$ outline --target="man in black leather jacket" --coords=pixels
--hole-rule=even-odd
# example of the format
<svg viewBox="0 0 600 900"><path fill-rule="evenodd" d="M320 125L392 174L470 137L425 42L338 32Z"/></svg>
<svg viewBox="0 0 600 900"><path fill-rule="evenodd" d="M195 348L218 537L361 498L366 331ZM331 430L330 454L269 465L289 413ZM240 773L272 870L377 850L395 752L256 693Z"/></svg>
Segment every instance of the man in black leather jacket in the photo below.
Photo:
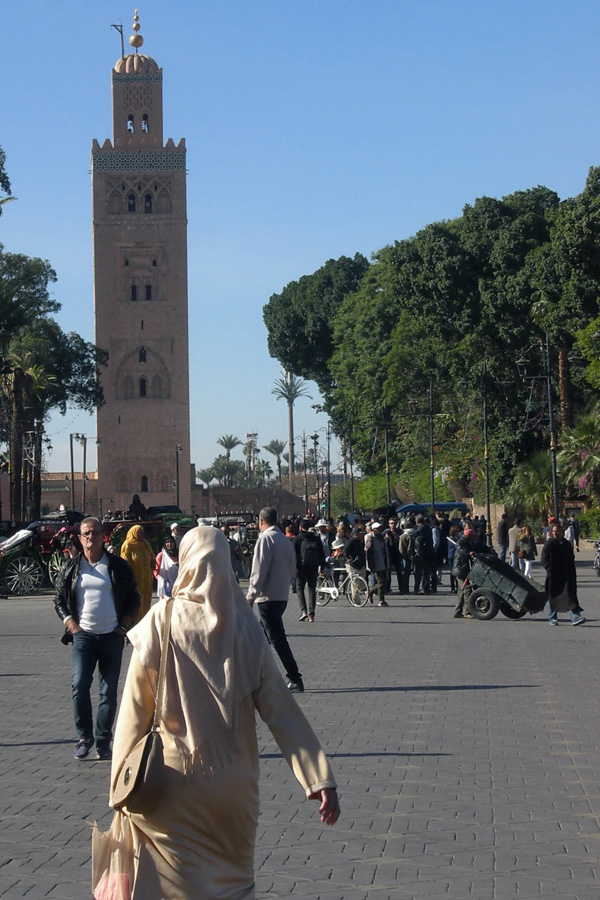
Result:
<svg viewBox="0 0 600 900"><path fill-rule="evenodd" d="M79 739L75 752L75 759L86 759L94 743L94 732L90 692L94 671L98 666L100 698L96 722L97 758L105 760L111 759L112 728L117 710L117 690L126 631L133 623L141 601L133 572L127 562L119 557L105 552L101 524L96 518L86 518L81 522L80 533L83 552L64 563L57 580L54 602L56 611L66 627L63 643L73 642L72 663L72 688L75 723Z"/></svg>

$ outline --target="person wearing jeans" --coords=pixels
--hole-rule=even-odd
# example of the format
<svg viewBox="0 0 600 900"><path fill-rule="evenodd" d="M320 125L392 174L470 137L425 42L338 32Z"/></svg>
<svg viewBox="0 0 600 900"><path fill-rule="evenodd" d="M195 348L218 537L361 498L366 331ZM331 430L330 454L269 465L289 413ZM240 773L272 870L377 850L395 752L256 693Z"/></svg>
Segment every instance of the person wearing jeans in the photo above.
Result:
<svg viewBox="0 0 600 900"><path fill-rule="evenodd" d="M140 602L140 597L133 572L128 563L114 554L107 554L104 549L102 527L98 519L90 517L81 521L80 530L82 552L65 563L58 576L54 601L56 612L65 625L64 644L72 643L72 691L74 715L78 741L75 751L75 758L81 760L87 758L96 740L97 759L111 760L112 729L117 709L117 691L125 634L134 621ZM90 690L96 667L99 675L99 702L96 720L95 738Z"/></svg>
<svg viewBox="0 0 600 900"><path fill-rule="evenodd" d="M548 538L542 550L540 561L546 572L545 590L548 604L548 620L551 625L559 625L558 612L569 611L572 625L576 626L585 623L586 619L581 615L582 611L578 600L575 561L572 545L564 538L562 526L558 523L554 523L551 527Z"/></svg>

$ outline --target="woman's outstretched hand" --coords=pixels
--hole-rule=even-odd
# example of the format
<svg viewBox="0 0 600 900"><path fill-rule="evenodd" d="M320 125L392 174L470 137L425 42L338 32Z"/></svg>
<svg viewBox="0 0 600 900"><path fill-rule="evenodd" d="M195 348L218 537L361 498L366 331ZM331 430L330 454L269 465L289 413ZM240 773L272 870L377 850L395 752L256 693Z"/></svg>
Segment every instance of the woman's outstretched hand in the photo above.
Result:
<svg viewBox="0 0 600 900"><path fill-rule="evenodd" d="M319 810L320 817L322 822L330 826L334 825L338 820L340 813L340 806L336 788L324 788L319 793L322 801Z"/></svg>

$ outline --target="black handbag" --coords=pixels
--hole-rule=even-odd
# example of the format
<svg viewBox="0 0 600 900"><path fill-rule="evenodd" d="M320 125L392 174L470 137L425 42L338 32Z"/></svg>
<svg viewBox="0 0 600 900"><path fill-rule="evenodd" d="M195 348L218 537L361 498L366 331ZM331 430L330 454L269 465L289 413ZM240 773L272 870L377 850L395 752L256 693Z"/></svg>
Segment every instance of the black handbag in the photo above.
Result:
<svg viewBox="0 0 600 900"><path fill-rule="evenodd" d="M154 716L150 731L140 739L124 760L113 791L112 806L116 809L121 809L125 806L129 812L144 814L152 812L156 807L165 789L164 754L161 733L161 721L164 698L166 665L170 638L170 627L173 599L167 599L166 605L161 658L160 663Z"/></svg>

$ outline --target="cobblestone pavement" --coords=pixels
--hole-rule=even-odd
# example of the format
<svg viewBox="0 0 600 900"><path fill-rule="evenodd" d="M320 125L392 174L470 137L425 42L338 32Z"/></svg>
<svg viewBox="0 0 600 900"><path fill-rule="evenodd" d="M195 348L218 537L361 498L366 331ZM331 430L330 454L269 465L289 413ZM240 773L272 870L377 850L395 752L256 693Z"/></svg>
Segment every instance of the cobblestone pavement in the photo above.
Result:
<svg viewBox="0 0 600 900"><path fill-rule="evenodd" d="M317 900L415 900L561 897L565 900L600 900L599 623L599 582L591 567L591 551L578 556L581 601L589 623L573 629L565 616L559 629L548 626L542 614L514 622L501 615L489 622L452 619L453 598L445 585L437 595L401 598L392 592L389 608L354 609L340 601L318 610L315 624L300 623L294 596L285 615L290 639L308 688L298 699L330 754L339 783L343 814L337 826L328 829L318 821L317 804L306 801L266 729L260 724L262 809L257 843L257 896L262 900L289 897ZM59 643L61 629L49 596L1 600L0 898L90 900L90 823L95 819L108 826L111 814L106 805L109 768L104 762L75 762L70 693L70 650Z"/></svg>

